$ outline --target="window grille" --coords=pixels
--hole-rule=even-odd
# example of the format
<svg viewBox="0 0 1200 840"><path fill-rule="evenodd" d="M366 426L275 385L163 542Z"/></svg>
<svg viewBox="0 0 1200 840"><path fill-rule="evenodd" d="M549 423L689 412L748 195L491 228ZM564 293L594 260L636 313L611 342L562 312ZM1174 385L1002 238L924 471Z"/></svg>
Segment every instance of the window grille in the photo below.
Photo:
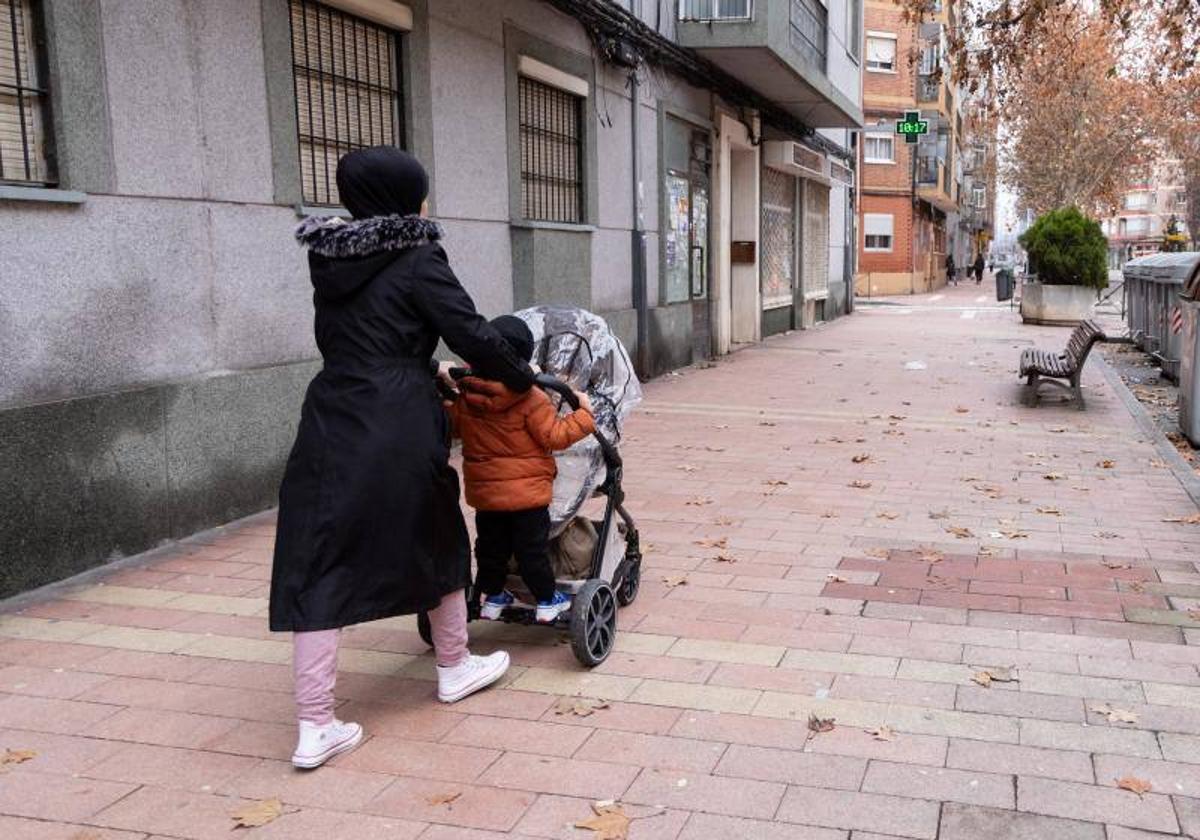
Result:
<svg viewBox="0 0 1200 840"><path fill-rule="evenodd" d="M682 0L679 4L679 18L683 21L698 21L703 22L736 20L743 21L752 19L751 0Z"/></svg>
<svg viewBox="0 0 1200 840"><path fill-rule="evenodd" d="M805 58L821 69L825 70L826 64L828 29L828 10L819 0L791 0L790 9L790 38L792 46L803 54Z"/></svg>
<svg viewBox="0 0 1200 840"><path fill-rule="evenodd" d="M290 0L293 67L303 200L306 204L339 205L335 170L340 157L353 150L378 145L403 146L403 92L400 74L400 41L395 31L310 0Z"/></svg>
<svg viewBox="0 0 1200 840"><path fill-rule="evenodd" d="M518 116L520 139L522 216L529 220L569 223L583 222L582 147L582 127L583 99L568 92L521 75L518 80Z"/></svg>
<svg viewBox="0 0 1200 840"><path fill-rule="evenodd" d="M35 0L0 0L0 181L26 184L49 185L54 184L54 173L49 157L45 111L47 92L41 84L40 47L35 18Z"/></svg>

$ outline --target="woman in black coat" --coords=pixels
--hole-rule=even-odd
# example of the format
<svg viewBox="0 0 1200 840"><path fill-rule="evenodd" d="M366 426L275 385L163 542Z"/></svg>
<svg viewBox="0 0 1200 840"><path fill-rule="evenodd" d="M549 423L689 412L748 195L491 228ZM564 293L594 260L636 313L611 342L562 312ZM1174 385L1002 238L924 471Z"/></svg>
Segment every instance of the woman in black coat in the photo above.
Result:
<svg viewBox="0 0 1200 840"><path fill-rule="evenodd" d="M439 366L431 359L440 339L473 368L519 392L532 387L533 373L478 312L448 265L438 225L423 217L428 177L416 159L393 147L380 147L352 152L338 162L337 181L341 200L355 220L308 218L296 234L308 249L315 308L315 335L325 365L307 389L297 435L282 482L270 599L270 630L294 632L294 665L300 736L293 763L310 769L355 746L362 739L362 727L333 718L333 694L339 627L426 610L430 616L438 663L438 698L450 703L496 681L509 666L506 652L478 658L467 653L465 589L470 581L470 541L460 509L458 476L449 465L449 428L435 380Z"/></svg>

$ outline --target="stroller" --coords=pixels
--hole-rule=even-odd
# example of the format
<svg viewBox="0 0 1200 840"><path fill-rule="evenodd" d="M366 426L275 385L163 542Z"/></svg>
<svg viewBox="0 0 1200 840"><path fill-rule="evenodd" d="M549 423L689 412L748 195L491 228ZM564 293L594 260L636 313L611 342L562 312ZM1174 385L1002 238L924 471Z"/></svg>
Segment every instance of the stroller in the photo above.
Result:
<svg viewBox="0 0 1200 840"><path fill-rule="evenodd" d="M557 472L550 509L551 557L559 590L572 596L572 606L552 624L539 625L568 631L574 655L586 667L598 666L611 654L615 640L617 607L633 603L639 591L642 560L636 523L623 506L622 461L618 448L623 422L643 396L627 352L602 318L581 309L543 305L514 313L528 324L536 342L532 363L541 369L537 382L561 408L564 404L573 410L579 406L572 389L587 392L595 412L596 434L556 454ZM513 566L507 584L519 599L499 619L508 623L535 624L533 600ZM475 585L468 590L468 621L480 618L480 597ZM597 520L585 515L582 507L592 499L603 499L603 512ZM433 644L428 616L418 614L418 630L424 642ZM462 370L452 372L459 377L467 374Z"/></svg>

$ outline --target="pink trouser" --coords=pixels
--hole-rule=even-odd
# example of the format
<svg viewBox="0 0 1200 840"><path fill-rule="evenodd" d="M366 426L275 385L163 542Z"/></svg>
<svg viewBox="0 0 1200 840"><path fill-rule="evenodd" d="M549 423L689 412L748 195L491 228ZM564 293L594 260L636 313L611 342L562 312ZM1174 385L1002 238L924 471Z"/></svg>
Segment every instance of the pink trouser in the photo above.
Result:
<svg viewBox="0 0 1200 840"><path fill-rule="evenodd" d="M299 720L324 725L332 722L338 646L340 629L294 633L294 690ZM461 663L468 655L468 644L465 595L461 589L443 597L438 607L428 613L437 664L444 667L450 667Z"/></svg>

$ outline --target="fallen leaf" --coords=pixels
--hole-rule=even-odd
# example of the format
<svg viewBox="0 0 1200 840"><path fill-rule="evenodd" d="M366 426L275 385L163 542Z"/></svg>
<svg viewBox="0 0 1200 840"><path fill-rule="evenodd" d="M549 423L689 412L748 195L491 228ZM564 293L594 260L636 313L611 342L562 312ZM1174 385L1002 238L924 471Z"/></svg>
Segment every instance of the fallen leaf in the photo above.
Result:
<svg viewBox="0 0 1200 840"><path fill-rule="evenodd" d="M1162 519L1162 522L1195 525L1200 525L1200 512L1186 517L1170 517Z"/></svg>
<svg viewBox="0 0 1200 840"><path fill-rule="evenodd" d="M4 753L0 756L0 767L10 765L19 764L31 760L37 756L37 752L33 750L27 749L16 750L6 749Z"/></svg>
<svg viewBox="0 0 1200 840"><path fill-rule="evenodd" d="M772 427L776 426L776 423L772 421L761 421L757 424L760 426L767 427Z"/></svg>
<svg viewBox="0 0 1200 840"><path fill-rule="evenodd" d="M724 549L728 547L728 537L721 537L719 538L703 539L694 541L694 544L703 547Z"/></svg>
<svg viewBox="0 0 1200 840"><path fill-rule="evenodd" d="M882 725L872 729L864 730L872 736L874 740L881 741L892 741L894 738L894 732L888 725Z"/></svg>
<svg viewBox="0 0 1200 840"><path fill-rule="evenodd" d="M835 730L835 718L821 718L814 714L810 714L808 721L808 728L811 732L818 733L823 733Z"/></svg>
<svg viewBox="0 0 1200 840"><path fill-rule="evenodd" d="M1200 621L1200 609L1187 609L1187 616L1194 621Z"/></svg>
<svg viewBox="0 0 1200 840"><path fill-rule="evenodd" d="M960 414L964 414L969 413L970 409L960 406L955 408L955 412Z"/></svg>
<svg viewBox="0 0 1200 840"><path fill-rule="evenodd" d="M787 486L788 482L785 480L772 479L764 481L764 485L773 487L782 486Z"/></svg>
<svg viewBox="0 0 1200 840"><path fill-rule="evenodd" d="M1062 516L1063 512L1056 507L1043 506L1036 509L1038 513L1043 514L1057 516Z"/></svg>
<svg viewBox="0 0 1200 840"><path fill-rule="evenodd" d="M1003 537L1010 539L1019 539L1028 538L1029 534L1018 530L1005 530L1000 532Z"/></svg>
<svg viewBox="0 0 1200 840"><path fill-rule="evenodd" d="M919 549L918 557L921 561L933 564L939 563L944 560L944 554L939 550L928 548Z"/></svg>
<svg viewBox="0 0 1200 840"><path fill-rule="evenodd" d="M1116 533L1108 531L1100 531L1094 532L1094 536L1101 539L1121 539L1122 537Z"/></svg>
<svg viewBox="0 0 1200 840"><path fill-rule="evenodd" d="M1110 723L1136 723L1140 717L1137 713L1123 709L1105 703L1103 704L1094 704L1088 707L1090 712L1097 714L1104 715Z"/></svg>
<svg viewBox="0 0 1200 840"><path fill-rule="evenodd" d="M681 585L685 585L688 583L686 576L668 576L662 578L662 582L669 588L673 588Z"/></svg>
<svg viewBox="0 0 1200 840"><path fill-rule="evenodd" d="M1068 428L1059 426L1057 427L1052 427L1047 430L1053 433L1065 433Z"/></svg>
<svg viewBox="0 0 1200 840"><path fill-rule="evenodd" d="M1116 570L1131 569L1131 564L1109 559L1103 559L1100 564L1109 569Z"/></svg>
<svg viewBox="0 0 1200 840"><path fill-rule="evenodd" d="M706 497L701 497L697 496L690 499L685 502L685 505L690 506L705 506L713 503L713 499Z"/></svg>
<svg viewBox="0 0 1200 840"><path fill-rule="evenodd" d="M568 715L579 717L589 717L597 711L607 709L611 706L607 700L578 697L564 697L555 702L554 713L559 716Z"/></svg>
<svg viewBox="0 0 1200 840"><path fill-rule="evenodd" d="M1015 682L1019 681L1011 666L1007 667L991 667L986 670L993 682Z"/></svg>
<svg viewBox="0 0 1200 840"><path fill-rule="evenodd" d="M1098 462L1097 466L1103 469L1112 469L1116 466L1115 461L1109 459L1105 459Z"/></svg>
<svg viewBox="0 0 1200 840"><path fill-rule="evenodd" d="M1134 581L1130 583L1130 589L1134 592L1139 594L1145 592L1145 587L1143 583L1139 581Z"/></svg>
<svg viewBox="0 0 1200 840"><path fill-rule="evenodd" d="M281 802L278 798L249 803L231 814L231 818L235 821L234 828L249 828L267 825L279 817L283 812L283 807Z"/></svg>
<svg viewBox="0 0 1200 840"><path fill-rule="evenodd" d="M984 687L990 687L992 680L991 674L987 671L979 671L974 673L971 680Z"/></svg>
<svg viewBox="0 0 1200 840"><path fill-rule="evenodd" d="M426 799L427 803L432 806L445 805L449 805L457 800L462 796L462 792L454 792L448 793L436 794Z"/></svg>
<svg viewBox="0 0 1200 840"><path fill-rule="evenodd" d="M871 482L862 480L856 480L851 482L848 486L857 489L867 489L872 486Z"/></svg>
<svg viewBox="0 0 1200 840"><path fill-rule="evenodd" d="M953 514L947 509L940 511L930 511L928 514L929 519L934 520L944 520L949 518Z"/></svg>
<svg viewBox="0 0 1200 840"><path fill-rule="evenodd" d="M1134 793L1141 797L1152 789L1151 783L1146 780L1131 776L1126 776L1116 780L1117 787Z"/></svg>
<svg viewBox="0 0 1200 840"><path fill-rule="evenodd" d="M877 518L889 520L894 520L898 518L899 514L895 512L889 511L883 511L878 513L876 517Z"/></svg>
<svg viewBox="0 0 1200 840"><path fill-rule="evenodd" d="M720 562L733 564L738 562L737 558L733 556L722 553L715 557L716 562Z"/></svg>
<svg viewBox="0 0 1200 840"><path fill-rule="evenodd" d="M838 583L845 583L846 579L834 573L828 573L826 577L829 582Z"/></svg>
<svg viewBox="0 0 1200 840"><path fill-rule="evenodd" d="M880 559L888 559L889 555L889 550L881 547L873 547L865 550L864 552L867 556Z"/></svg>
<svg viewBox="0 0 1200 840"><path fill-rule="evenodd" d="M821 518L828 519L837 518L837 514L832 511L826 511L821 514Z"/></svg>
<svg viewBox="0 0 1200 840"><path fill-rule="evenodd" d="M720 517L713 520L712 523L713 525L722 526L728 526L733 524L733 520L726 517Z"/></svg>
<svg viewBox="0 0 1200 840"><path fill-rule="evenodd" d="M890 414L888 419L895 421L900 421L906 419L905 415Z"/></svg>
<svg viewBox="0 0 1200 840"><path fill-rule="evenodd" d="M1054 472L1044 474L1043 478L1050 481L1064 480L1066 476L1060 473Z"/></svg>
<svg viewBox="0 0 1200 840"><path fill-rule="evenodd" d="M958 526L946 526L945 531L954 535L960 539L970 539L975 537L974 533L969 528Z"/></svg>
<svg viewBox="0 0 1200 840"><path fill-rule="evenodd" d="M594 831L593 840L626 840L631 820L623 811L622 806L608 803L603 804L597 803L592 805L594 816L587 820L576 822L573 827Z"/></svg>
<svg viewBox="0 0 1200 840"><path fill-rule="evenodd" d="M868 454L862 453L851 457L852 462L858 464L863 463L869 461L872 457Z"/></svg>

